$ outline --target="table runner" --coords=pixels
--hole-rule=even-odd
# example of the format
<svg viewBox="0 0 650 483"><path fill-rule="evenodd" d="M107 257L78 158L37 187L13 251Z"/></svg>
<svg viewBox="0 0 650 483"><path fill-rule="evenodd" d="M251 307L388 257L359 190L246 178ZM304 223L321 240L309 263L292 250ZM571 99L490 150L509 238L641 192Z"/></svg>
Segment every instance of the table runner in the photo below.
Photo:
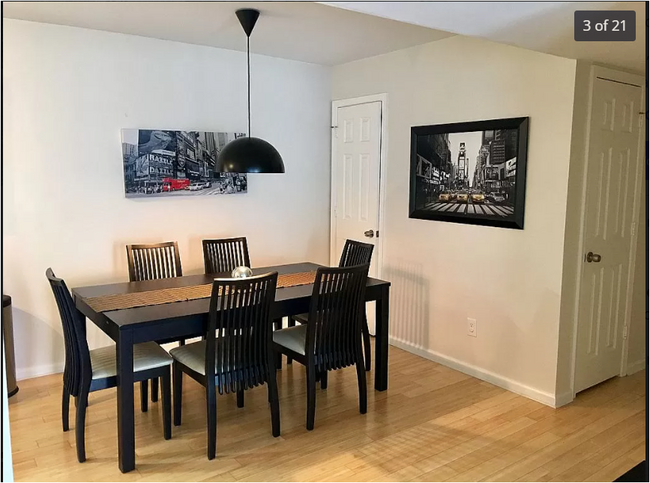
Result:
<svg viewBox="0 0 650 483"><path fill-rule="evenodd" d="M102 312L178 302L211 297L212 284L197 285L154 290L139 292L116 294L85 298L85 302L96 312ZM316 271L278 275L277 288L282 288L313 284L315 279Z"/></svg>

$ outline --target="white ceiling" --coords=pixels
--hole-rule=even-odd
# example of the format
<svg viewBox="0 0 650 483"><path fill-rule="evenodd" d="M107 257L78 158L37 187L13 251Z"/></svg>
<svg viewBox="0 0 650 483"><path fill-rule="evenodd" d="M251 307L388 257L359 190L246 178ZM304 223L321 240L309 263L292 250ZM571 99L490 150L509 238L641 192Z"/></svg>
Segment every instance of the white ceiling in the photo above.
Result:
<svg viewBox="0 0 650 483"><path fill-rule="evenodd" d="M645 73L645 17L644 2L523 2L517 1L493 2L489 1L467 2L423 2L393 1L389 2L328 2L329 5L459 34L483 38L565 57L601 63ZM636 42L574 42L574 10L636 10Z"/></svg>
<svg viewBox="0 0 650 483"><path fill-rule="evenodd" d="M251 38L251 52L260 54L327 65L334 65L393 51L441 39L453 35L449 33L311 2L3 2L3 17L57 24L136 35L235 50L245 50L246 38L235 15L237 8L256 8L262 12Z"/></svg>

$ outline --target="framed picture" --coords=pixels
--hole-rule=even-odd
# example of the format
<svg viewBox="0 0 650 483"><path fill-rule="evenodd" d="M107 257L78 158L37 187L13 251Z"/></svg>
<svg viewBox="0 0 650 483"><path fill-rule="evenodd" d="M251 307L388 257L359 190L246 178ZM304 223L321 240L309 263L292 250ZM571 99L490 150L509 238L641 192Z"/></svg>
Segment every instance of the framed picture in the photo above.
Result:
<svg viewBox="0 0 650 483"><path fill-rule="evenodd" d="M247 175L236 173L221 173L214 170L219 152L228 142L245 135L244 133L183 131L147 129L123 129L121 133L124 176L125 197L130 198L163 197L189 195L213 195L247 193Z"/></svg>
<svg viewBox="0 0 650 483"><path fill-rule="evenodd" d="M528 128L529 118L524 117L449 124L411 127L410 196L409 217L412 218L520 229L524 227L524 213Z"/></svg>

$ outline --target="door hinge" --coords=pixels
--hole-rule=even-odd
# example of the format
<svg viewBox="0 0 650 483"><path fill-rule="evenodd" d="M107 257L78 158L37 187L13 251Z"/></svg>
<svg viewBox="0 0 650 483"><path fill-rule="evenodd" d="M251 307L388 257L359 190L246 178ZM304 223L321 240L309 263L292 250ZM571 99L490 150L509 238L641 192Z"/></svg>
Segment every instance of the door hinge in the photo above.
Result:
<svg viewBox="0 0 650 483"><path fill-rule="evenodd" d="M640 112L639 114L638 121L638 126L641 128L643 125L643 120L645 116L645 114L644 112Z"/></svg>
<svg viewBox="0 0 650 483"><path fill-rule="evenodd" d="M635 236L636 232L636 222L632 222L630 232L630 236L633 237Z"/></svg>
<svg viewBox="0 0 650 483"><path fill-rule="evenodd" d="M623 338L624 340L628 338L628 326L626 325L624 325L623 330Z"/></svg>

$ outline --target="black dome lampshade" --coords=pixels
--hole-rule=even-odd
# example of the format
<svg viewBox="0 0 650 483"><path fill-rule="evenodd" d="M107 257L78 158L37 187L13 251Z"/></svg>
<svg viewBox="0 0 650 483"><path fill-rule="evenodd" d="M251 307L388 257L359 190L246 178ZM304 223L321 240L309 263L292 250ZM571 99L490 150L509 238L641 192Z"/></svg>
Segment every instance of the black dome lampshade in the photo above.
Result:
<svg viewBox="0 0 650 483"><path fill-rule="evenodd" d="M229 143L221 150L216 163L216 171L221 172L250 173L285 173L285 168L282 158L278 151L268 142L259 138L251 137L251 128L250 87L251 83L250 68L250 36L259 16L259 11L252 9L240 9L235 12L247 37L248 97L248 136L239 138Z"/></svg>

